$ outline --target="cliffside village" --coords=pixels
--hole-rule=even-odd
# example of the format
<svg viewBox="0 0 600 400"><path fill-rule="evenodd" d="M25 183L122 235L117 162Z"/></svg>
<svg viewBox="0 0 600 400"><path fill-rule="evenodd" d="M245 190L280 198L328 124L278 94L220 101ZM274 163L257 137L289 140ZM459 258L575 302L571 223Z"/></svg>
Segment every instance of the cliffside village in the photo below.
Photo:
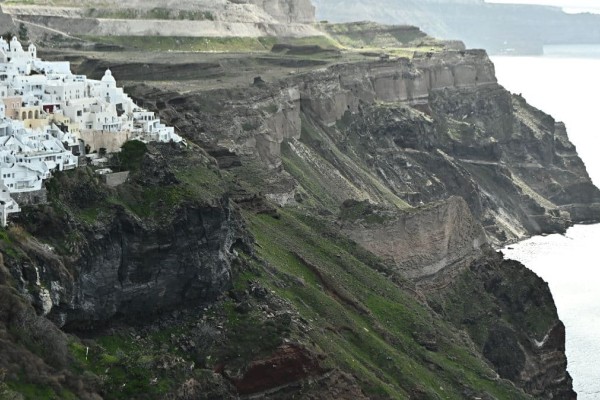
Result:
<svg viewBox="0 0 600 400"><path fill-rule="evenodd" d="M8 214L20 212L19 199L28 199L43 190L43 181L51 177L52 172L77 168L80 156L98 151L117 152L127 140L170 142L183 142L182 138L174 132L174 128L165 126L154 113L137 106L122 88L118 88L110 70L106 71L101 80L93 80L81 75L72 74L69 62L49 62L38 59L36 45L30 44L26 50L15 36L8 42L0 37L0 224L6 227Z"/></svg>

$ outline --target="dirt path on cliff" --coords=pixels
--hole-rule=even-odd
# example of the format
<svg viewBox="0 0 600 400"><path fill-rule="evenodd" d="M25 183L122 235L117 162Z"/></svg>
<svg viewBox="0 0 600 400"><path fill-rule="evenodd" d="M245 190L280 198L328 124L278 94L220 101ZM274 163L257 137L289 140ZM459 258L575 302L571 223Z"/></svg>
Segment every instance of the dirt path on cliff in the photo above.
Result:
<svg viewBox="0 0 600 400"><path fill-rule="evenodd" d="M16 23L22 23L27 26L32 26L39 29L57 34L67 38L83 42L84 40L74 36L72 36L62 31L47 27L46 26L19 19L13 17L13 21Z"/></svg>

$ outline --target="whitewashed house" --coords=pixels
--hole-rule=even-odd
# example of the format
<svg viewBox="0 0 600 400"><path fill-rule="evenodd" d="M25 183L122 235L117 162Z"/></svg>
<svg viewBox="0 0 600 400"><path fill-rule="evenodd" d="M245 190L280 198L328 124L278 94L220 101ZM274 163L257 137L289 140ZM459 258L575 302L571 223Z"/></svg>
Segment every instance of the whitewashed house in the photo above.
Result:
<svg viewBox="0 0 600 400"><path fill-rule="evenodd" d="M18 204L12 198L9 190L6 186L0 177L0 223L3 227L7 225L7 219L10 214L19 212L20 208Z"/></svg>
<svg viewBox="0 0 600 400"><path fill-rule="evenodd" d="M52 62L40 60L37 56L36 45L30 44L25 50L17 38L12 38L9 43L0 37L0 223L5 226L8 214L20 211L19 206L9 195L43 190L43 181L51 176L52 172L76 168L79 160L73 151L79 154L83 141L91 151L102 150L110 152L118 151L125 141L135 139L145 142L157 141L166 142L185 142L182 138L174 132L174 128L164 125L154 113L138 107L116 82L111 71L107 70L101 80L93 80L81 75L72 74L69 62Z"/></svg>

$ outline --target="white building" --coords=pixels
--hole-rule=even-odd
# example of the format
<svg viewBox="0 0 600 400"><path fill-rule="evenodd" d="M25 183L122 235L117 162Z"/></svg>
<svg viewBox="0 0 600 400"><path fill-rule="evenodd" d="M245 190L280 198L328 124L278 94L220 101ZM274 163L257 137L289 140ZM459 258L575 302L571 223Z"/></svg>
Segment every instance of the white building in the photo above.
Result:
<svg viewBox="0 0 600 400"><path fill-rule="evenodd" d="M0 178L0 223L3 227L7 225L7 219L9 214L16 213L20 211L19 205L11 198L9 190Z"/></svg>
<svg viewBox="0 0 600 400"><path fill-rule="evenodd" d="M122 88L118 88L111 71L107 70L101 80L93 80L81 75L72 74L69 62L50 62L37 59L37 48L31 43L26 50L15 37L9 43L0 37L0 178L1 182L0 189L5 187L9 194L42 190L44 180L50 177L52 172L76 168L78 159L70 150L79 148L82 141L93 151L103 149L109 152L119 151L125 141L135 139L145 142L157 141L166 142L183 142L182 138L174 132L174 128L165 126L154 113L138 107ZM20 211L18 204L11 202L0 194L0 211L3 215L0 221L4 226L7 214Z"/></svg>
<svg viewBox="0 0 600 400"><path fill-rule="evenodd" d="M33 191L42 189L42 181L50 177L52 171L60 171L76 168L78 161L77 157L70 151L65 148L65 144L69 147L75 145L78 139L71 134L63 132L59 128L52 124L36 130L25 129L22 121L15 121L4 117L4 105L0 103L0 177L11 193Z"/></svg>

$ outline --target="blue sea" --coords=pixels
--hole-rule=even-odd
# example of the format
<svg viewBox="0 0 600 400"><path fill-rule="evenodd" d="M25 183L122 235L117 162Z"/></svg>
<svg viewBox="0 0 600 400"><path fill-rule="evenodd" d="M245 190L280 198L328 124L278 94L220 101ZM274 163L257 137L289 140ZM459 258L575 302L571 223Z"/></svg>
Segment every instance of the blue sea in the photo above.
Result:
<svg viewBox="0 0 600 400"><path fill-rule="evenodd" d="M598 247L600 243L600 225L580 226L572 227L565 235L554 235L533 238L504 249L505 256L520 261L548 282L558 308L559 316L566 326L568 369L574 380L574 387L581 400L600 400L600 255ZM529 103L566 123L569 134L596 185L600 184L600 46L548 46L543 57L493 57L499 82L512 92L522 94Z"/></svg>

